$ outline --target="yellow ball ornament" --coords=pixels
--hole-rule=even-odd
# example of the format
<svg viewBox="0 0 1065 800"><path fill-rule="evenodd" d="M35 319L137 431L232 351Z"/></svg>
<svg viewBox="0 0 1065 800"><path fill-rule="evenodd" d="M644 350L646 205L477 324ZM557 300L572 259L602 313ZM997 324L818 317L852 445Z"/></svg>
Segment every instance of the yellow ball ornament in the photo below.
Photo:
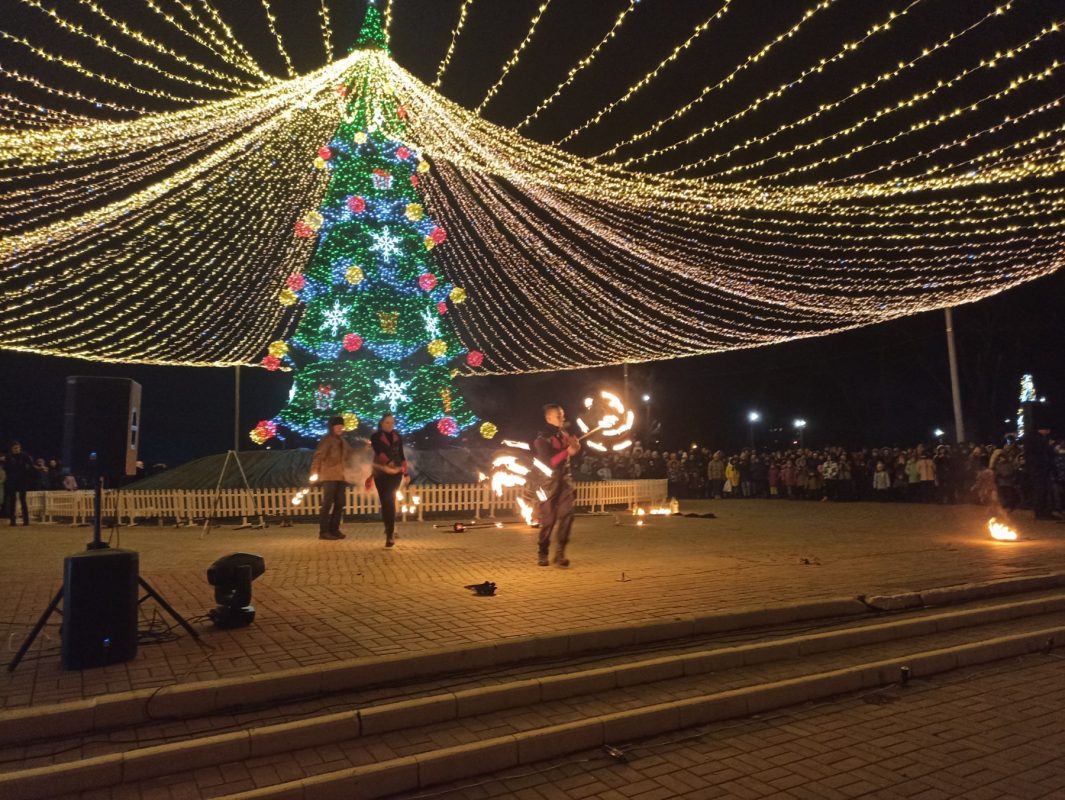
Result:
<svg viewBox="0 0 1065 800"><path fill-rule="evenodd" d="M319 156L314 159L314 166L318 169L323 171L326 167L326 163L325 159L324 159Z"/></svg>
<svg viewBox="0 0 1065 800"><path fill-rule="evenodd" d="M352 266L345 271L345 278L349 284L356 285L362 282L365 277L364 271L359 266Z"/></svg>
<svg viewBox="0 0 1065 800"><path fill-rule="evenodd" d="M284 288L278 295L279 302L283 305L290 306L296 303L298 299L297 295L290 289Z"/></svg>
<svg viewBox="0 0 1065 800"><path fill-rule="evenodd" d="M258 427L249 432L249 437L255 444L260 445L265 444L266 438L262 434L262 430Z"/></svg>
<svg viewBox="0 0 1065 800"><path fill-rule="evenodd" d="M319 230L324 222L324 217L317 211L311 211L305 214L302 221L310 228L315 231Z"/></svg>
<svg viewBox="0 0 1065 800"><path fill-rule="evenodd" d="M347 412L342 415L344 423L344 431L350 431L354 430L358 427L359 423L358 417L353 412Z"/></svg>
<svg viewBox="0 0 1065 800"><path fill-rule="evenodd" d="M424 240L424 245L427 250L432 250L436 244L430 236L426 236Z"/></svg>
<svg viewBox="0 0 1065 800"><path fill-rule="evenodd" d="M420 221L424 216L424 210L421 204L417 203L411 203L406 206L405 213L407 219L413 222Z"/></svg>
<svg viewBox="0 0 1065 800"><path fill-rule="evenodd" d="M497 426L491 422L485 421L479 428L480 435L484 438L489 440L495 437L498 432Z"/></svg>
<svg viewBox="0 0 1065 800"><path fill-rule="evenodd" d="M269 355L279 358L285 357L289 350L289 346L282 340L278 340L271 343L268 348Z"/></svg>
<svg viewBox="0 0 1065 800"><path fill-rule="evenodd" d="M429 343L428 348L429 353L435 358L439 358L445 355L447 351L447 346L446 342L440 339L434 339Z"/></svg>
<svg viewBox="0 0 1065 800"><path fill-rule="evenodd" d="M467 297L466 291L461 287L454 287L449 294L449 297L452 302L456 304L461 304Z"/></svg>
<svg viewBox="0 0 1065 800"><path fill-rule="evenodd" d="M429 162L425 160L420 160L416 168L418 173L427 173L430 168Z"/></svg>
<svg viewBox="0 0 1065 800"><path fill-rule="evenodd" d="M366 131L357 131L353 136L354 142L358 144L363 144L367 142L368 138Z"/></svg>

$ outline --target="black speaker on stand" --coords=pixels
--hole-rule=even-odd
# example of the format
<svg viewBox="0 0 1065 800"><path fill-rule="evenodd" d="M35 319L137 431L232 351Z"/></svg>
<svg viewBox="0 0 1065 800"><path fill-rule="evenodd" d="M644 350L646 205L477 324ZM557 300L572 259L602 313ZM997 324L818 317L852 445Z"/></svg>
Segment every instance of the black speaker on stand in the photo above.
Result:
<svg viewBox="0 0 1065 800"><path fill-rule="evenodd" d="M139 604L150 597L196 640L200 635L139 573L138 552L111 547L101 539L101 531L104 477L99 472L96 451L91 451L86 462L93 474L94 494L93 540L86 545L86 552L68 556L64 562L64 582L8 665L7 671L14 671L61 602L63 606L61 632L61 665L63 669L77 670L127 661L135 657L138 643L137 625ZM143 598L138 598L138 587L146 592Z"/></svg>

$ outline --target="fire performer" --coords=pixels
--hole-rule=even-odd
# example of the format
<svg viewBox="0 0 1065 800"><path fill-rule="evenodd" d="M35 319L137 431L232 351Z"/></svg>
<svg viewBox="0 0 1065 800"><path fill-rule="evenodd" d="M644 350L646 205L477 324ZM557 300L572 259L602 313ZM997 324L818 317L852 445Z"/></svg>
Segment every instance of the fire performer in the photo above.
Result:
<svg viewBox="0 0 1065 800"><path fill-rule="evenodd" d="M549 550L553 532L556 540L554 563L565 568L571 564L565 555L574 515L575 489L571 472L570 459L580 451L580 441L566 432L564 408L557 404L544 405L544 416L547 426L537 437L533 445L534 456L550 468L553 474L541 485L541 495L539 542L539 566L549 566Z"/></svg>
<svg viewBox="0 0 1065 800"><path fill-rule="evenodd" d="M320 515L320 526L319 539L336 540L347 538L339 529L343 513L346 487L345 474L345 467L354 450L343 437L344 427L344 417L336 416L329 419L329 431L321 440L314 454L311 467L310 482L322 482L323 500Z"/></svg>
<svg viewBox="0 0 1065 800"><path fill-rule="evenodd" d="M376 486L379 495L386 536L386 547L391 548L395 544L396 493L410 482L401 436L395 429L395 420L392 414L386 413L379 421L378 429L371 437L370 442L374 452L373 471L371 477L367 479L366 487L369 491L371 483Z"/></svg>

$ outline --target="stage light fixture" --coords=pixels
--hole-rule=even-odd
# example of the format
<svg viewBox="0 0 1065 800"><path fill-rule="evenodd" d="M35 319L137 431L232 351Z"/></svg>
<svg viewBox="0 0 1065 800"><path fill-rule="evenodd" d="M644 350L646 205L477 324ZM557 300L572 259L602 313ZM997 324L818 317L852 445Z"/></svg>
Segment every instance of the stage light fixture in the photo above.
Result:
<svg viewBox="0 0 1065 800"><path fill-rule="evenodd" d="M252 582L265 572L265 561L261 556L247 553L235 553L216 560L207 570L207 582L215 588L215 600L218 606L208 612L209 618L220 628L233 628L244 627L254 622L255 610L251 604L252 592Z"/></svg>

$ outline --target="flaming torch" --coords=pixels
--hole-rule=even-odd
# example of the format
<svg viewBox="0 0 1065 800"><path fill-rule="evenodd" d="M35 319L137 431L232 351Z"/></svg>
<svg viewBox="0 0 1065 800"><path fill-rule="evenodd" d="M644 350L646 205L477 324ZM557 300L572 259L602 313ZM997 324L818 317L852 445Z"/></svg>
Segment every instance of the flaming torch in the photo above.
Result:
<svg viewBox="0 0 1065 800"><path fill-rule="evenodd" d="M586 413L591 420L599 417L593 428L583 417L576 418L576 423L581 433L580 440L588 439L587 446L592 449L601 452L625 450L632 445L632 440L624 436L632 429L634 422L634 412L627 410L618 396L608 390L602 390L597 398L587 397L584 402ZM594 439L588 438L598 434Z"/></svg>
<svg viewBox="0 0 1065 800"><path fill-rule="evenodd" d="M988 529L992 538L999 541L1015 541L1019 538L1017 531L998 521L993 517L988 520Z"/></svg>

